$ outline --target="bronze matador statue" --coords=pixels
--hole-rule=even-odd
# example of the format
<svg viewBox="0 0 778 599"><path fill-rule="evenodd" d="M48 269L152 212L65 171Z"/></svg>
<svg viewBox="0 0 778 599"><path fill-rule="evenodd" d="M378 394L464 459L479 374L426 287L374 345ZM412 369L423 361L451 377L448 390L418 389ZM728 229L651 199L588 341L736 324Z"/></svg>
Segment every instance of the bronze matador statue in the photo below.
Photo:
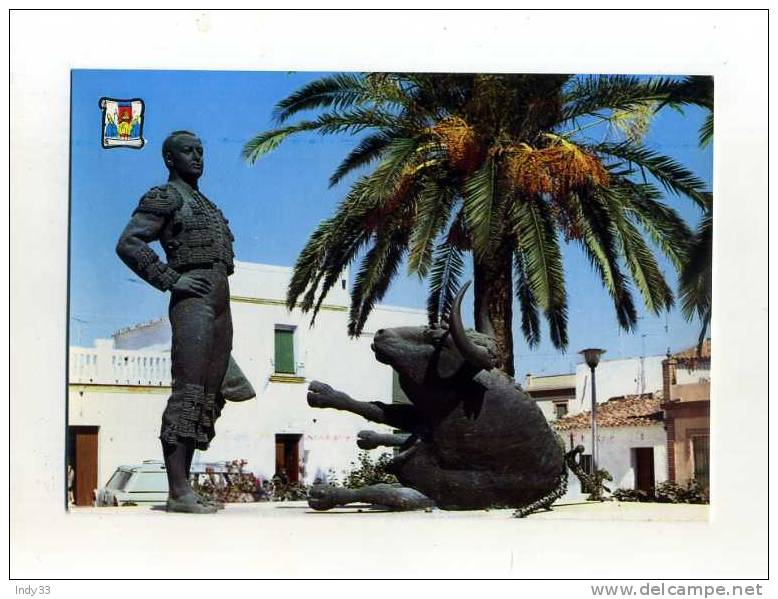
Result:
<svg viewBox="0 0 778 599"><path fill-rule="evenodd" d="M169 485L168 511L192 513L213 513L222 505L195 494L188 481L194 450L206 450L215 434L214 425L222 410L225 399L242 400L255 396L253 389L231 357L233 331L230 311L228 278L233 272L233 236L222 212L198 190L198 181L203 171L203 146L196 135L187 131L176 131L164 140L162 152L169 174L168 184L150 189L141 199L117 244L117 254L136 274L161 291L170 292L169 317L172 330L172 392L163 415L160 435ZM164 263L148 244L159 240L168 262Z"/></svg>

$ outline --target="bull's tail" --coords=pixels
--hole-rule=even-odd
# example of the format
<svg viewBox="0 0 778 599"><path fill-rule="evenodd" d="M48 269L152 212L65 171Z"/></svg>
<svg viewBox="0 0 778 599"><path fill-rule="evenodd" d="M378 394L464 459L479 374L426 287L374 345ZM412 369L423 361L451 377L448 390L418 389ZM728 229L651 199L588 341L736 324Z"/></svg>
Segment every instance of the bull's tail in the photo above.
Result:
<svg viewBox="0 0 778 599"><path fill-rule="evenodd" d="M579 456L582 455L585 449L582 445L579 445L565 455L565 460L567 465L580 481L581 489L583 493L589 493L587 500L594 501L594 500L603 501L602 491L610 492L609 488L603 484L604 480L613 481L612 477L607 470L598 468L597 471L591 474L586 472L581 466Z"/></svg>
<svg viewBox="0 0 778 599"><path fill-rule="evenodd" d="M551 492L532 503L515 510L513 516L517 518L523 518L537 511L544 510L551 510L550 506L558 499L565 495L567 491L568 481L567 458L569 454L566 454L562 470L559 476L557 486Z"/></svg>
<svg viewBox="0 0 778 599"><path fill-rule="evenodd" d="M585 492L589 492L588 488L591 483L591 475L586 472L581 466L578 456L583 454L585 450L584 445L579 445L565 454L565 461L567 466L576 476L578 478L581 485L581 489Z"/></svg>

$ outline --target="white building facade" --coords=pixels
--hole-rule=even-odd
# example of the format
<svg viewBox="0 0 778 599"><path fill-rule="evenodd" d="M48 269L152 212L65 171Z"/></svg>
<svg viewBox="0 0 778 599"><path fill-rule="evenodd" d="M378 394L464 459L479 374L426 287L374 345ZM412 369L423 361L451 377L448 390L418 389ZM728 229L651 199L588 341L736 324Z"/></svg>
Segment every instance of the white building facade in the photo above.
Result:
<svg viewBox="0 0 778 599"><path fill-rule="evenodd" d="M662 355L613 360L601 360L596 370L596 390L598 409L598 467L608 470L614 480L606 485L612 490L652 487L668 479L667 436L659 406L663 385ZM592 450L591 421L591 369L583 363L576 366L575 373L564 375L528 377L525 386L564 441L568 450L578 445L584 445L584 466L589 466ZM585 497L576 478L571 475L566 499L579 499ZM570 388L574 384L574 393Z"/></svg>
<svg viewBox="0 0 778 599"><path fill-rule="evenodd" d="M647 356L642 357L613 360L602 359L596 369L596 391L598 403L607 402L610 398L661 392L663 386L662 371L662 362L665 356ZM591 369L584 363L576 365L575 376L575 385L576 389L575 400L568 405L568 413L572 415L591 409Z"/></svg>
<svg viewBox="0 0 778 599"><path fill-rule="evenodd" d="M425 311L377 305L358 339L347 336L349 298L345 276L328 295L312 328L309 314L285 309L286 291L291 274L291 268L239 262L231 279L231 306L234 330L233 355L258 394L256 398L240 403L228 402L216 426L216 437L207 452L197 452L194 461L248 460L247 469L266 479L283 467L291 480L309 483L333 473L339 478L358 454L357 433L363 429L390 430L346 412L310 408L305 400L309 381L321 380L359 400L391 402L397 391L391 367L376 362L370 346L376 329L426 324ZM165 318L119 331L109 340L99 340L93 348L70 347L69 409L70 460L77 463L83 480L96 471L96 486L104 485L117 466L162 458L158 439L161 416L170 392L170 327Z"/></svg>
<svg viewBox="0 0 778 599"><path fill-rule="evenodd" d="M604 483L612 490L625 489L650 488L667 480L667 439L664 426L660 423L635 426L598 426L598 468L603 468L611 474L613 481ZM569 430L558 431L568 449L572 446L584 445L586 455L591 456L591 429L577 428ZM587 496L581 490L579 480L571 474L566 499L579 499Z"/></svg>

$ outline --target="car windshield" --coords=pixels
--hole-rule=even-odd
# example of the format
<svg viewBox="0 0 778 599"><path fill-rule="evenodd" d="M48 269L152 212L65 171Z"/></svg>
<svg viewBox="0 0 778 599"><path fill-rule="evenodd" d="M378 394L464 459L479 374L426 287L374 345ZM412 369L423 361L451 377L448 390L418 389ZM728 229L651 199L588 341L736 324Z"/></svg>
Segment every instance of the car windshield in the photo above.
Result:
<svg viewBox="0 0 778 599"><path fill-rule="evenodd" d="M108 482L106 486L107 489L118 490L124 490L127 483L131 477L132 473L128 471L121 470L117 470Z"/></svg>
<svg viewBox="0 0 778 599"><path fill-rule="evenodd" d="M136 472L128 491L134 493L160 492L163 493L168 493L168 484L166 472Z"/></svg>

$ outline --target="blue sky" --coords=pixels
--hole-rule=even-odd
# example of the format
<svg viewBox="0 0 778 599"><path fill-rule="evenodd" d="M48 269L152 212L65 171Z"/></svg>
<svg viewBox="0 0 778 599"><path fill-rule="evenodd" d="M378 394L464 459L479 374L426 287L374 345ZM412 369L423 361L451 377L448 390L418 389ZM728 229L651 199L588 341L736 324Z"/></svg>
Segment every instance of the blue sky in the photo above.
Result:
<svg viewBox="0 0 778 599"><path fill-rule="evenodd" d="M71 244L71 344L90 345L95 338L107 337L118 328L167 314L167 297L139 280L114 254L115 242L144 191L165 181L167 174L160 153L162 140L173 129L188 129L197 132L205 145L205 171L200 183L204 193L218 204L229 219L236 237L235 250L238 260L291 266L315 226L330 214L346 190L345 184L329 190L327 179L358 138L349 136L325 137L312 133L290 138L279 149L250 166L240 158L241 147L252 134L273 127L272 110L276 102L322 73L182 71L117 71L79 70L72 73ZM637 333L619 332L610 300L582 253L574 246L565 247L565 267L569 300L569 349L563 355L545 341L536 350L529 350L515 326L517 379L527 373L569 372L580 360L576 352L583 347L598 346L608 349L607 359L660 354L695 344L698 324L686 322L677 310L657 318L642 311ZM697 131L705 114L689 108L682 114L665 109L654 119L645 144L679 160L710 185L712 174L712 151L697 147ZM101 97L142 98L146 104L143 150L101 148L101 116L98 101ZM402 273L390 288L384 303L424 308L426 284ZM666 201L694 226L699 220L699 210L688 200L670 194ZM660 263L675 287L675 277L669 263L660 256ZM595 137L605 131L589 130Z"/></svg>

